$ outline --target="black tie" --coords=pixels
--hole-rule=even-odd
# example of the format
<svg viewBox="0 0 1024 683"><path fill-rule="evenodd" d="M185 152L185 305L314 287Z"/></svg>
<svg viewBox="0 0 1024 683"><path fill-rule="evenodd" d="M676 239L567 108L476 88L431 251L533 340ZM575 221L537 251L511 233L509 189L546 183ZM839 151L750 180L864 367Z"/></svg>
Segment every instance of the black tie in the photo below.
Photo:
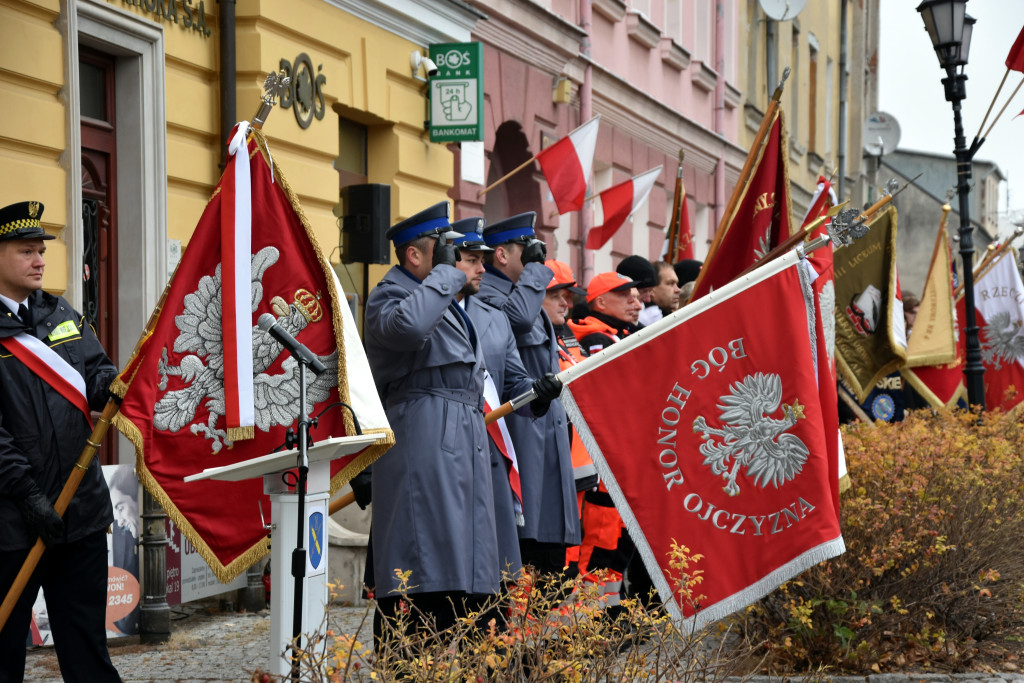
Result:
<svg viewBox="0 0 1024 683"><path fill-rule="evenodd" d="M33 325L30 311L28 307L24 304L20 304L18 312L19 317L27 328L32 329Z"/></svg>

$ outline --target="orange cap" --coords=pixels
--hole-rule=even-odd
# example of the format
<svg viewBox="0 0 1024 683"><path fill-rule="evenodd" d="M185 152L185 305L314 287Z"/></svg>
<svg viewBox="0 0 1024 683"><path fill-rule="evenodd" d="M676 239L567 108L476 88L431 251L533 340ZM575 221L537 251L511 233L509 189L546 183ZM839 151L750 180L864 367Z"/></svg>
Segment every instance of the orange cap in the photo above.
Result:
<svg viewBox="0 0 1024 683"><path fill-rule="evenodd" d="M553 271L553 277L546 289L550 290L563 289L568 289L574 293L581 294L586 294L586 290L576 286L576 281L571 267L566 263L552 259L545 261L545 265Z"/></svg>
<svg viewBox="0 0 1024 683"><path fill-rule="evenodd" d="M616 272L606 272L597 275L592 278L587 288L587 302L589 303L599 296L610 292L627 290L635 287L639 287L638 283L623 275Z"/></svg>

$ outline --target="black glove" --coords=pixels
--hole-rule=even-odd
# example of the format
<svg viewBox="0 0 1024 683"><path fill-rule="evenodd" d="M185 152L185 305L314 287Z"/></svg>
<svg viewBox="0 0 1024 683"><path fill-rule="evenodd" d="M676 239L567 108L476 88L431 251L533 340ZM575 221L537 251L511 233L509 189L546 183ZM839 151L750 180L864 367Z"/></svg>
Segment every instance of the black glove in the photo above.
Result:
<svg viewBox="0 0 1024 683"><path fill-rule="evenodd" d="M442 239L437 239L434 244L432 256L432 266L436 266L442 264L453 266L462 259L458 249L453 243L442 243Z"/></svg>
<svg viewBox="0 0 1024 683"><path fill-rule="evenodd" d="M372 500L372 477L369 469L365 469L358 474L349 482L357 504L361 509L365 510Z"/></svg>
<svg viewBox="0 0 1024 683"><path fill-rule="evenodd" d="M26 525L32 530L36 532L43 541L45 545L49 545L63 536L65 532L65 526L61 518L47 499L38 489L34 489L28 496L15 502Z"/></svg>
<svg viewBox="0 0 1024 683"><path fill-rule="evenodd" d="M543 263L546 259L546 246L544 242L535 238L525 246L521 254L521 260L524 266L529 263L534 262Z"/></svg>
<svg viewBox="0 0 1024 683"><path fill-rule="evenodd" d="M535 381L533 385L532 389L538 396L530 403L531 411L537 417L543 416L547 412L551 402L559 397L563 384L559 381L554 373L548 373Z"/></svg>

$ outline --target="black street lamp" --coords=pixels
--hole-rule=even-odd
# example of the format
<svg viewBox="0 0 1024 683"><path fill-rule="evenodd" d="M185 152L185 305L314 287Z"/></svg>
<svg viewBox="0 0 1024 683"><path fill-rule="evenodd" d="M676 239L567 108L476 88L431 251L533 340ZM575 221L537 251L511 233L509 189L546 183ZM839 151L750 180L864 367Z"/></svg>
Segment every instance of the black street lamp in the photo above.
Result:
<svg viewBox="0 0 1024 683"><path fill-rule="evenodd" d="M960 219L959 240L963 275L965 311L966 354L965 378L969 404L985 408L984 375L975 309L973 263L974 250L969 208L969 197L972 160L985 139L976 137L970 147L966 146L961 114L961 102L966 98L965 83L967 77L963 72L968 60L974 18L965 14L966 0L925 0L917 8L921 15L939 61L947 76L942 80L945 90L945 99L952 103L955 129L955 156L957 163L957 187Z"/></svg>

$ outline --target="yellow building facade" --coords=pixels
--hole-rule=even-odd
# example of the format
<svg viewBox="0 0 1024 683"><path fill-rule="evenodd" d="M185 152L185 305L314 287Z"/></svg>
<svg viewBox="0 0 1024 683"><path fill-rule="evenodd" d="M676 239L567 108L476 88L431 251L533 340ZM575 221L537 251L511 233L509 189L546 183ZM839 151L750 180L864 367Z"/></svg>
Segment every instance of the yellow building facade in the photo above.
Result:
<svg viewBox="0 0 1024 683"><path fill-rule="evenodd" d="M426 82L410 68L410 55L432 42L467 41L479 13L458 1L397 0L388 7L360 0L238 0L232 21L218 13L228 5L211 0L14 0L0 5L0 95L5 103L0 128L0 206L32 198L45 204L44 227L59 238L50 243L44 288L62 294L94 319L102 340L120 366L128 357L191 235L220 176L225 122L250 118L257 111L266 74L286 69L293 82L263 127L274 159L297 194L320 242L357 305L387 267L341 263L339 217L344 214L339 188L360 183L389 183L391 223L447 197L454 173L452 152L444 145L429 142L425 129ZM233 70L224 40L228 30L235 43ZM221 107L234 96L234 111L222 114Z"/></svg>
<svg viewBox="0 0 1024 683"><path fill-rule="evenodd" d="M789 162L794 219L799 221L807 210L820 174L827 178L836 173L831 184L857 207L871 198L874 160L864 157L862 129L866 117L878 109L877 58L879 37L878 0L826 2L807 2L795 17L774 21L762 7L788 9L785 3L763 3L759 0L738 0L739 30L747 39L741 47L739 82L744 92L744 123L740 127L741 145L750 148L769 100L786 67L792 69L780 100L789 136ZM845 57L842 49L844 36L846 43ZM848 84L843 97L843 80Z"/></svg>

